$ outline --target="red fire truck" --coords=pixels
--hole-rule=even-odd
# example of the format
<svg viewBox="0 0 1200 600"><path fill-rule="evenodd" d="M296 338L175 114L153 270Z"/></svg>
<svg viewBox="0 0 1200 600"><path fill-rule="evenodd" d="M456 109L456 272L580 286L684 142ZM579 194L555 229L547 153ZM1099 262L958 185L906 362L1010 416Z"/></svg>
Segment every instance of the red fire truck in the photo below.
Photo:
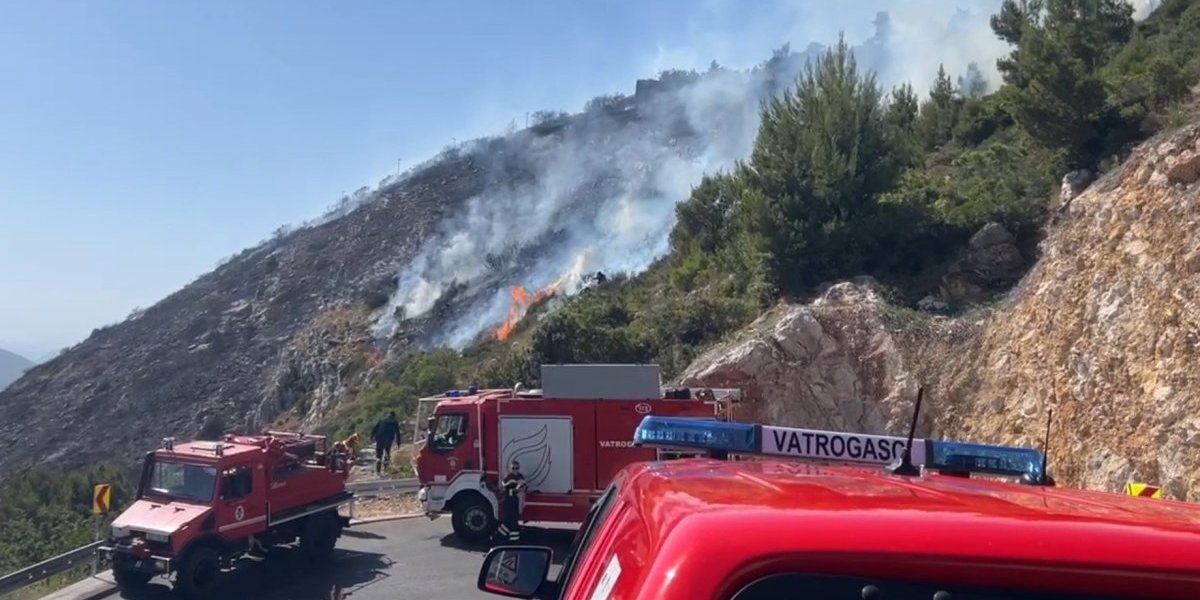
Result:
<svg viewBox="0 0 1200 600"><path fill-rule="evenodd" d="M325 437L271 431L264 435L226 435L221 441L196 441L176 444L172 438L165 439L161 448L146 454L135 502L114 520L109 539L99 552L111 560L114 577L123 590L143 587L156 575L176 574L176 588L186 598L205 597L213 591L219 571L241 555L267 553L268 547L300 540L300 550L310 559L328 558L349 519L337 511L353 498L344 485L349 474L351 455L346 443L327 448Z"/></svg>
<svg viewBox="0 0 1200 600"><path fill-rule="evenodd" d="M582 521L593 502L621 468L632 462L688 454L692 451L635 447L632 441L635 428L645 415L686 416L726 421L741 398L741 390L715 389L663 388L657 365L542 365L541 372L542 389L523 391L519 388L455 391L420 400L422 405L435 403L423 444L414 452L420 488L418 497L431 519L449 511L455 534L466 541L479 541L493 534L502 515L499 488L504 466L517 459L527 485L520 516L521 521L572 523Z"/></svg>
<svg viewBox="0 0 1200 600"><path fill-rule="evenodd" d="M633 438L647 445L694 446L728 458L689 458L661 463L636 463L623 469L587 515L555 579L547 579L553 549L534 545L497 546L486 555L479 573L477 588L500 596L562 600L773 600L782 598L1044 600L1191 599L1200 589L1200 506L1188 503L1058 487L1046 473L1044 452L1030 449L755 425L647 417Z"/></svg>

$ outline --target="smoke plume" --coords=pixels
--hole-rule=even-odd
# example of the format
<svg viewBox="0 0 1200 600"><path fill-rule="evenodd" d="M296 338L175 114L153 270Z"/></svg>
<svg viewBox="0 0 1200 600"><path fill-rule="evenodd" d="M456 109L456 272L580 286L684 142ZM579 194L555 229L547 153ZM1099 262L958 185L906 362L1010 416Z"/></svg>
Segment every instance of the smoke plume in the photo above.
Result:
<svg viewBox="0 0 1200 600"><path fill-rule="evenodd" d="M520 317L530 296L573 295L593 272L640 272L668 250L668 236L675 223L675 205L686 198L704 174L725 170L750 154L758 130L760 101L789 87L807 62L826 48L812 43L801 52L776 52L775 58L743 71L718 68L693 77L668 77L640 82L634 94L580 114L528 129L470 150L489 172L505 174L488 192L469 200L461 213L443 223L439 232L401 273L395 294L379 314L374 334L383 339L392 336L406 319L426 318L440 302L452 308L423 338L423 345L461 348ZM934 2L936 10L903 2L891 11L875 14L873 35L853 46L860 69L872 69L887 88L907 81L923 96L942 63L951 76L965 75L973 63L978 69L974 75L996 84L995 59L1010 49L992 34L987 19L999 6L1000 0L989 0L962 11L947 2Z"/></svg>

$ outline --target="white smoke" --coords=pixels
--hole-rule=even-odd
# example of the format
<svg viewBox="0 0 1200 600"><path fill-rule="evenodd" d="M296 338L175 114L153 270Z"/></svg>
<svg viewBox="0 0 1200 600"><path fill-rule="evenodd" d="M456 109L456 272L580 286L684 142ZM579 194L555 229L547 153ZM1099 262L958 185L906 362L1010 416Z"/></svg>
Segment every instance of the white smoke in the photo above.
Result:
<svg viewBox="0 0 1200 600"><path fill-rule="evenodd" d="M380 313L374 333L381 338L391 337L399 325L396 312L407 318L424 317L454 285L466 302L427 343L461 348L504 322L511 303L509 286L520 285L532 292L558 283L560 293L571 294L581 286L583 277L596 271L638 273L667 252L669 234L675 223L675 206L687 197L704 174L725 170L749 155L756 137L766 74L761 70L721 70L668 94L674 103L664 110L635 98L638 114L635 124L618 125L621 114L571 126L559 137L538 137L525 132L508 138L510 156L494 159L498 164L516 155L532 172L532 183L504 184L468 201L461 213L443 223L440 232L401 273L396 293ZM890 2L888 13L875 15L874 34L860 41L850 39L861 69L872 69L887 88L907 81L923 97L942 63L951 77L964 75L973 62L993 87L998 81L994 61L1011 49L991 32L988 19L999 7L1000 0L973 1L969 11L941 0L930 3ZM771 93L791 84L804 61L789 61ZM696 135L674 136L675 120L685 122ZM514 251L521 252L516 260L487 260ZM731 40L708 37L714 45L729 47ZM663 53L680 57L688 52L668 49ZM710 6L720 5L726 0L710 0Z"/></svg>
<svg viewBox="0 0 1200 600"><path fill-rule="evenodd" d="M1161 4L1161 0L1129 0L1129 2L1134 8L1133 18L1139 21L1145 18Z"/></svg>
<svg viewBox="0 0 1200 600"><path fill-rule="evenodd" d="M398 290L378 321L376 335L389 336L398 324L394 314L398 307L405 318L423 317L453 284L465 284L469 294L474 284L495 288L446 330L434 338L433 343L461 347L489 328L494 328L505 319L510 303L510 285L521 285L532 292L553 285L567 295L582 286L585 276L596 271L637 272L667 251L676 203L685 198L703 173L730 167L735 159L748 153L754 138L744 133L754 125L724 116L722 121L739 132L698 148L687 148L685 139L672 139L665 117L652 115L658 122L619 125L614 118L600 117L597 122L581 124L564 133L564 140L532 137L519 151L534 168L533 185L505 186L469 200L464 211L444 223L439 234L400 275ZM707 86L696 86L695 90L680 94L687 124L716 123L706 111L718 105ZM485 258L489 255L501 255L512 248L530 251L532 260L495 269ZM725 103L729 109L740 110L746 99L733 95ZM639 106L640 113L655 107Z"/></svg>

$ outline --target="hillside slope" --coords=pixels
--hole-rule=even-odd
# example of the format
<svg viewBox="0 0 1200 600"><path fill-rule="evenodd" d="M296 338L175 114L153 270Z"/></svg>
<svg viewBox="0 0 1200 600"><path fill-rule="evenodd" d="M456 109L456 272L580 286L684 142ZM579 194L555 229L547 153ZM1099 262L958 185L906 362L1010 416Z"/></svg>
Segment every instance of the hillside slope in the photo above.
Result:
<svg viewBox="0 0 1200 600"><path fill-rule="evenodd" d="M1051 473L1063 484L1118 491L1130 480L1160 483L1172 498L1200 500L1200 334L1200 123L1144 142L1128 160L1066 204L1049 227L1040 260L1005 299L988 309L955 318L937 317L887 305L871 282L838 283L811 304L781 304L728 341L711 349L684 372L681 383L746 386L751 397L741 416L785 424L898 434L904 431L918 384L927 388L919 433L986 442L1041 445L1048 410L1054 411L1050 450Z"/></svg>
<svg viewBox="0 0 1200 600"><path fill-rule="evenodd" d="M23 372L34 365L33 362L15 353L0 348L0 390L2 390L14 381L20 377Z"/></svg>
<svg viewBox="0 0 1200 600"><path fill-rule="evenodd" d="M450 148L406 178L361 196L318 224L287 233L245 251L151 307L122 322L95 331L86 340L36 368L0 394L0 475L38 463L82 467L104 457L128 464L164 436L210 435L228 427L253 430L282 425L314 428L325 423L344 400L356 398L363 385L416 349L448 345L460 348L489 335L506 319L512 285L571 292L594 270L639 270L665 250L675 207L705 170L723 168L748 151L757 126L759 100L787 85L808 55L786 52L749 71L665 72L656 80L640 80L633 96L602 97L581 114L551 116L527 129Z"/></svg>
<svg viewBox="0 0 1200 600"><path fill-rule="evenodd" d="M1051 440L1053 470L1062 481L1116 490L1129 479L1159 482L1174 498L1200 500L1200 334L1200 135L1200 123L1180 131L1145 142L1122 167L1107 175L1067 205L1045 243L1043 257L1018 288L1007 306L985 322L977 347L950 361L937 395L957 405L942 425L947 434L1008 440L1039 437L1047 410L1054 409L1056 425Z"/></svg>
<svg viewBox="0 0 1200 600"><path fill-rule="evenodd" d="M468 157L416 175L350 215L278 238L246 251L153 306L119 324L97 330L83 342L38 366L0 394L0 474L38 461L80 466L101 458L130 460L165 435L196 435L208 420L260 427L296 399L287 393L292 373L278 371L285 344L323 312L341 306L365 312L363 305L374 290L387 290L402 262L409 257L443 214L488 184Z"/></svg>

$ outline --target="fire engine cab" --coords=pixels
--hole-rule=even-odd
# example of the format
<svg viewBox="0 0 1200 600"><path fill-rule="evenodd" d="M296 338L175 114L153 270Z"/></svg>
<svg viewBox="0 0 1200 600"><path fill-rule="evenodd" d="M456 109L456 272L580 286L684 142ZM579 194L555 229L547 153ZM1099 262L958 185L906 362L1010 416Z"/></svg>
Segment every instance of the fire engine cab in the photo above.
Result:
<svg viewBox="0 0 1200 600"><path fill-rule="evenodd" d="M418 497L430 519L449 511L455 534L468 541L479 541L493 534L501 517L500 481L511 461L518 461L527 486L519 517L523 521L579 523L619 469L632 462L668 458L695 451L636 447L632 434L644 415L696 417L726 421L741 398L740 390L716 389L663 388L657 365L542 365L540 389L453 390L438 396L421 399L421 405L435 403L423 443L415 453L420 487Z"/></svg>
<svg viewBox="0 0 1200 600"><path fill-rule="evenodd" d="M633 441L648 446L692 447L725 457L642 462L625 467L593 506L567 554L557 578L546 580L553 551L539 546L497 546L486 555L477 579L480 590L508 597L571 600L775 600L785 598L870 599L1038 599L1194 598L1200 589L1200 506L1180 502L1057 487L1046 474L1044 452L1033 449L800 429L649 416L638 427Z"/></svg>

